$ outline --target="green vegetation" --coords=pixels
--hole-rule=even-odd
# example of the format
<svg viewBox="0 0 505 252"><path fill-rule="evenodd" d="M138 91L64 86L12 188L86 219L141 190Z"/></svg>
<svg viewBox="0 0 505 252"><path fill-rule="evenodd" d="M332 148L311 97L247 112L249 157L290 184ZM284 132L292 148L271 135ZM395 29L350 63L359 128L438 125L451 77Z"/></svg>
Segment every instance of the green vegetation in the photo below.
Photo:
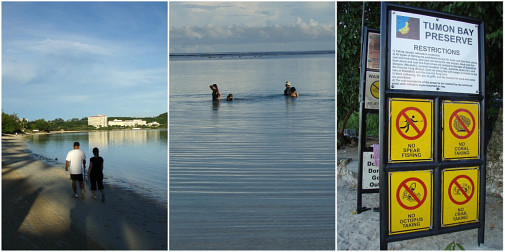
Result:
<svg viewBox="0 0 505 252"><path fill-rule="evenodd" d="M15 133L39 131L41 132L60 131L76 131L97 130L94 126L88 126L88 117L70 119L66 121L60 118L49 121L44 120L46 119L39 119L29 122L25 119L21 119L15 114L9 114L2 112L2 133ZM168 128L168 112L154 117L141 118L121 117L109 117L109 120L119 119L124 120L143 119L148 123L157 122L161 125L155 128ZM111 126L113 127L108 127L100 128L99 130L104 130L123 129L128 127ZM152 128L147 126L139 126L142 128Z"/></svg>
<svg viewBox="0 0 505 252"><path fill-rule="evenodd" d="M366 125L367 123L367 129L366 131L368 136L373 136L378 137L379 133L379 115L377 114L367 114ZM359 111L354 111L350 116L348 120L346 125L346 129L355 129L357 133L358 131L359 133Z"/></svg>
<svg viewBox="0 0 505 252"><path fill-rule="evenodd" d="M355 127L346 124L350 123L354 124L352 117L358 113L359 101L360 63L363 2L337 2L337 9L337 110L338 140L342 142L344 129ZM502 55L503 19L503 2L402 2L401 4L445 12L453 14L481 19L485 21L485 50L486 80L486 95L487 125L494 125L502 106L503 66ZM369 28L380 29L380 2L365 2L364 25Z"/></svg>
<svg viewBox="0 0 505 252"><path fill-rule="evenodd" d="M461 250L465 250L463 246L461 244L457 243L454 242L456 241L453 241L447 245L445 249L446 250L456 250L456 248L459 248Z"/></svg>

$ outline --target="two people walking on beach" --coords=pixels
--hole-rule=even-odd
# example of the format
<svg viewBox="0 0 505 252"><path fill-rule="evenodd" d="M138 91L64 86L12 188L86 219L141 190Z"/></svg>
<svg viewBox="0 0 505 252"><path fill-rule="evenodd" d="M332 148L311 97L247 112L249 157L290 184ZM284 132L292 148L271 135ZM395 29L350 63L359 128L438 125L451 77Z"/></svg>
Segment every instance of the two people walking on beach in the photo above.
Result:
<svg viewBox="0 0 505 252"><path fill-rule="evenodd" d="M295 98L299 96L297 92L295 87L291 87L290 82L286 80L285 85L286 87L284 91L284 95L287 96L293 97ZM218 88L217 84L213 84L209 86L212 91L212 100L214 101L218 101L220 100L222 96L221 93ZM233 99L234 99L232 94L229 94L226 100L229 101L233 101Z"/></svg>
<svg viewBox="0 0 505 252"><path fill-rule="evenodd" d="M74 192L73 197L78 198L77 189L77 180L79 183L80 191L81 195L81 199L85 199L84 179L83 175L85 171L86 163L86 156L82 150L80 150L80 146L79 142L74 142L73 150L69 151L66 157L66 161L65 170L68 171L70 170L70 177L72 181L72 187ZM97 184L102 196L102 201L105 201L105 196L103 190L103 158L99 156L99 150L95 147L93 150L94 157L90 158L90 164L88 173L88 177L91 183L91 189L93 194L93 198L96 199L96 192Z"/></svg>

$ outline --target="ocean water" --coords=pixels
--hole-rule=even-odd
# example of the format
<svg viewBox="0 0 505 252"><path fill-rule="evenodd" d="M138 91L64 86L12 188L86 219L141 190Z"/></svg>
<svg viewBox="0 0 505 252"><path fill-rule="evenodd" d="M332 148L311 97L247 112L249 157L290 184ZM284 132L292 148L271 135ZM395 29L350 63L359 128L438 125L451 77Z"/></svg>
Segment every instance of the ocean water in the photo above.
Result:
<svg viewBox="0 0 505 252"><path fill-rule="evenodd" d="M168 130L122 130L118 131L108 131L39 135L30 136L27 142L31 151L39 158L58 166L65 167L65 159L68 152L73 149L73 143L78 141L87 158L86 169L89 168L89 160L93 155L92 150L95 146L100 149L100 154L104 159L104 178L105 190L108 183L128 189L167 205L167 157L168 147L167 142Z"/></svg>
<svg viewBox="0 0 505 252"><path fill-rule="evenodd" d="M285 55L213 56L170 57L170 132L169 179L170 249L335 249L335 145L334 110L335 76L334 53L311 55ZM224 101L212 102L209 84L217 84L224 98L231 92L236 99L231 102ZM290 81L300 94L299 98L284 97L283 93L285 81Z"/></svg>

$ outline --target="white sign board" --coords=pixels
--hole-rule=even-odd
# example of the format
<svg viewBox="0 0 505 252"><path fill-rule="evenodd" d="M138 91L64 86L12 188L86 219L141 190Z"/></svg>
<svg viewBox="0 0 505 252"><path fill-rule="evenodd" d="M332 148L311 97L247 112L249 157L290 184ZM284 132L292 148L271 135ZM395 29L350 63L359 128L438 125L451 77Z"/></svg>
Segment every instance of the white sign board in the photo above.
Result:
<svg viewBox="0 0 505 252"><path fill-rule="evenodd" d="M479 94L479 68L478 55L479 51L478 38L478 25L459 21L397 11L392 11L390 32L391 50L389 57L390 63L390 74L389 85L390 89L448 92Z"/></svg>
<svg viewBox="0 0 505 252"><path fill-rule="evenodd" d="M369 71L366 72L365 99L365 108L368 109L379 109L379 72Z"/></svg>
<svg viewBox="0 0 505 252"><path fill-rule="evenodd" d="M373 152L363 152L363 166L362 164L363 170L362 185L362 189L378 189L379 187L379 167L374 166L374 157Z"/></svg>

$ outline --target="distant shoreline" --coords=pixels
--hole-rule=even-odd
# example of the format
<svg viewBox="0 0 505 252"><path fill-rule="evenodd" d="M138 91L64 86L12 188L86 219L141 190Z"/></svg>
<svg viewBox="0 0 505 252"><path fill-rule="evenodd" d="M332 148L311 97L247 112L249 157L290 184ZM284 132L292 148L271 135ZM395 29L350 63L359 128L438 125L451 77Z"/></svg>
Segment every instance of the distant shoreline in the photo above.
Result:
<svg viewBox="0 0 505 252"><path fill-rule="evenodd" d="M59 131L52 131L48 132L44 131L36 132L24 132L20 134L17 135L22 136L43 135L56 134L73 133L92 132L111 131L132 130L139 130L139 129L127 128L123 128L125 129L109 129L99 130L101 129L93 130L79 130L63 131L65 130ZM165 130L168 128L140 128L141 131L142 130ZM6 133L2 133L2 136L16 136L16 134Z"/></svg>
<svg viewBox="0 0 505 252"><path fill-rule="evenodd" d="M262 52L228 52L206 53L170 53L170 57L175 59L180 58L228 58L239 57L237 58L246 57L261 57L266 56L270 57L275 56L287 56L310 55L318 55L331 54L335 54L335 50L321 50L319 51L296 51Z"/></svg>

